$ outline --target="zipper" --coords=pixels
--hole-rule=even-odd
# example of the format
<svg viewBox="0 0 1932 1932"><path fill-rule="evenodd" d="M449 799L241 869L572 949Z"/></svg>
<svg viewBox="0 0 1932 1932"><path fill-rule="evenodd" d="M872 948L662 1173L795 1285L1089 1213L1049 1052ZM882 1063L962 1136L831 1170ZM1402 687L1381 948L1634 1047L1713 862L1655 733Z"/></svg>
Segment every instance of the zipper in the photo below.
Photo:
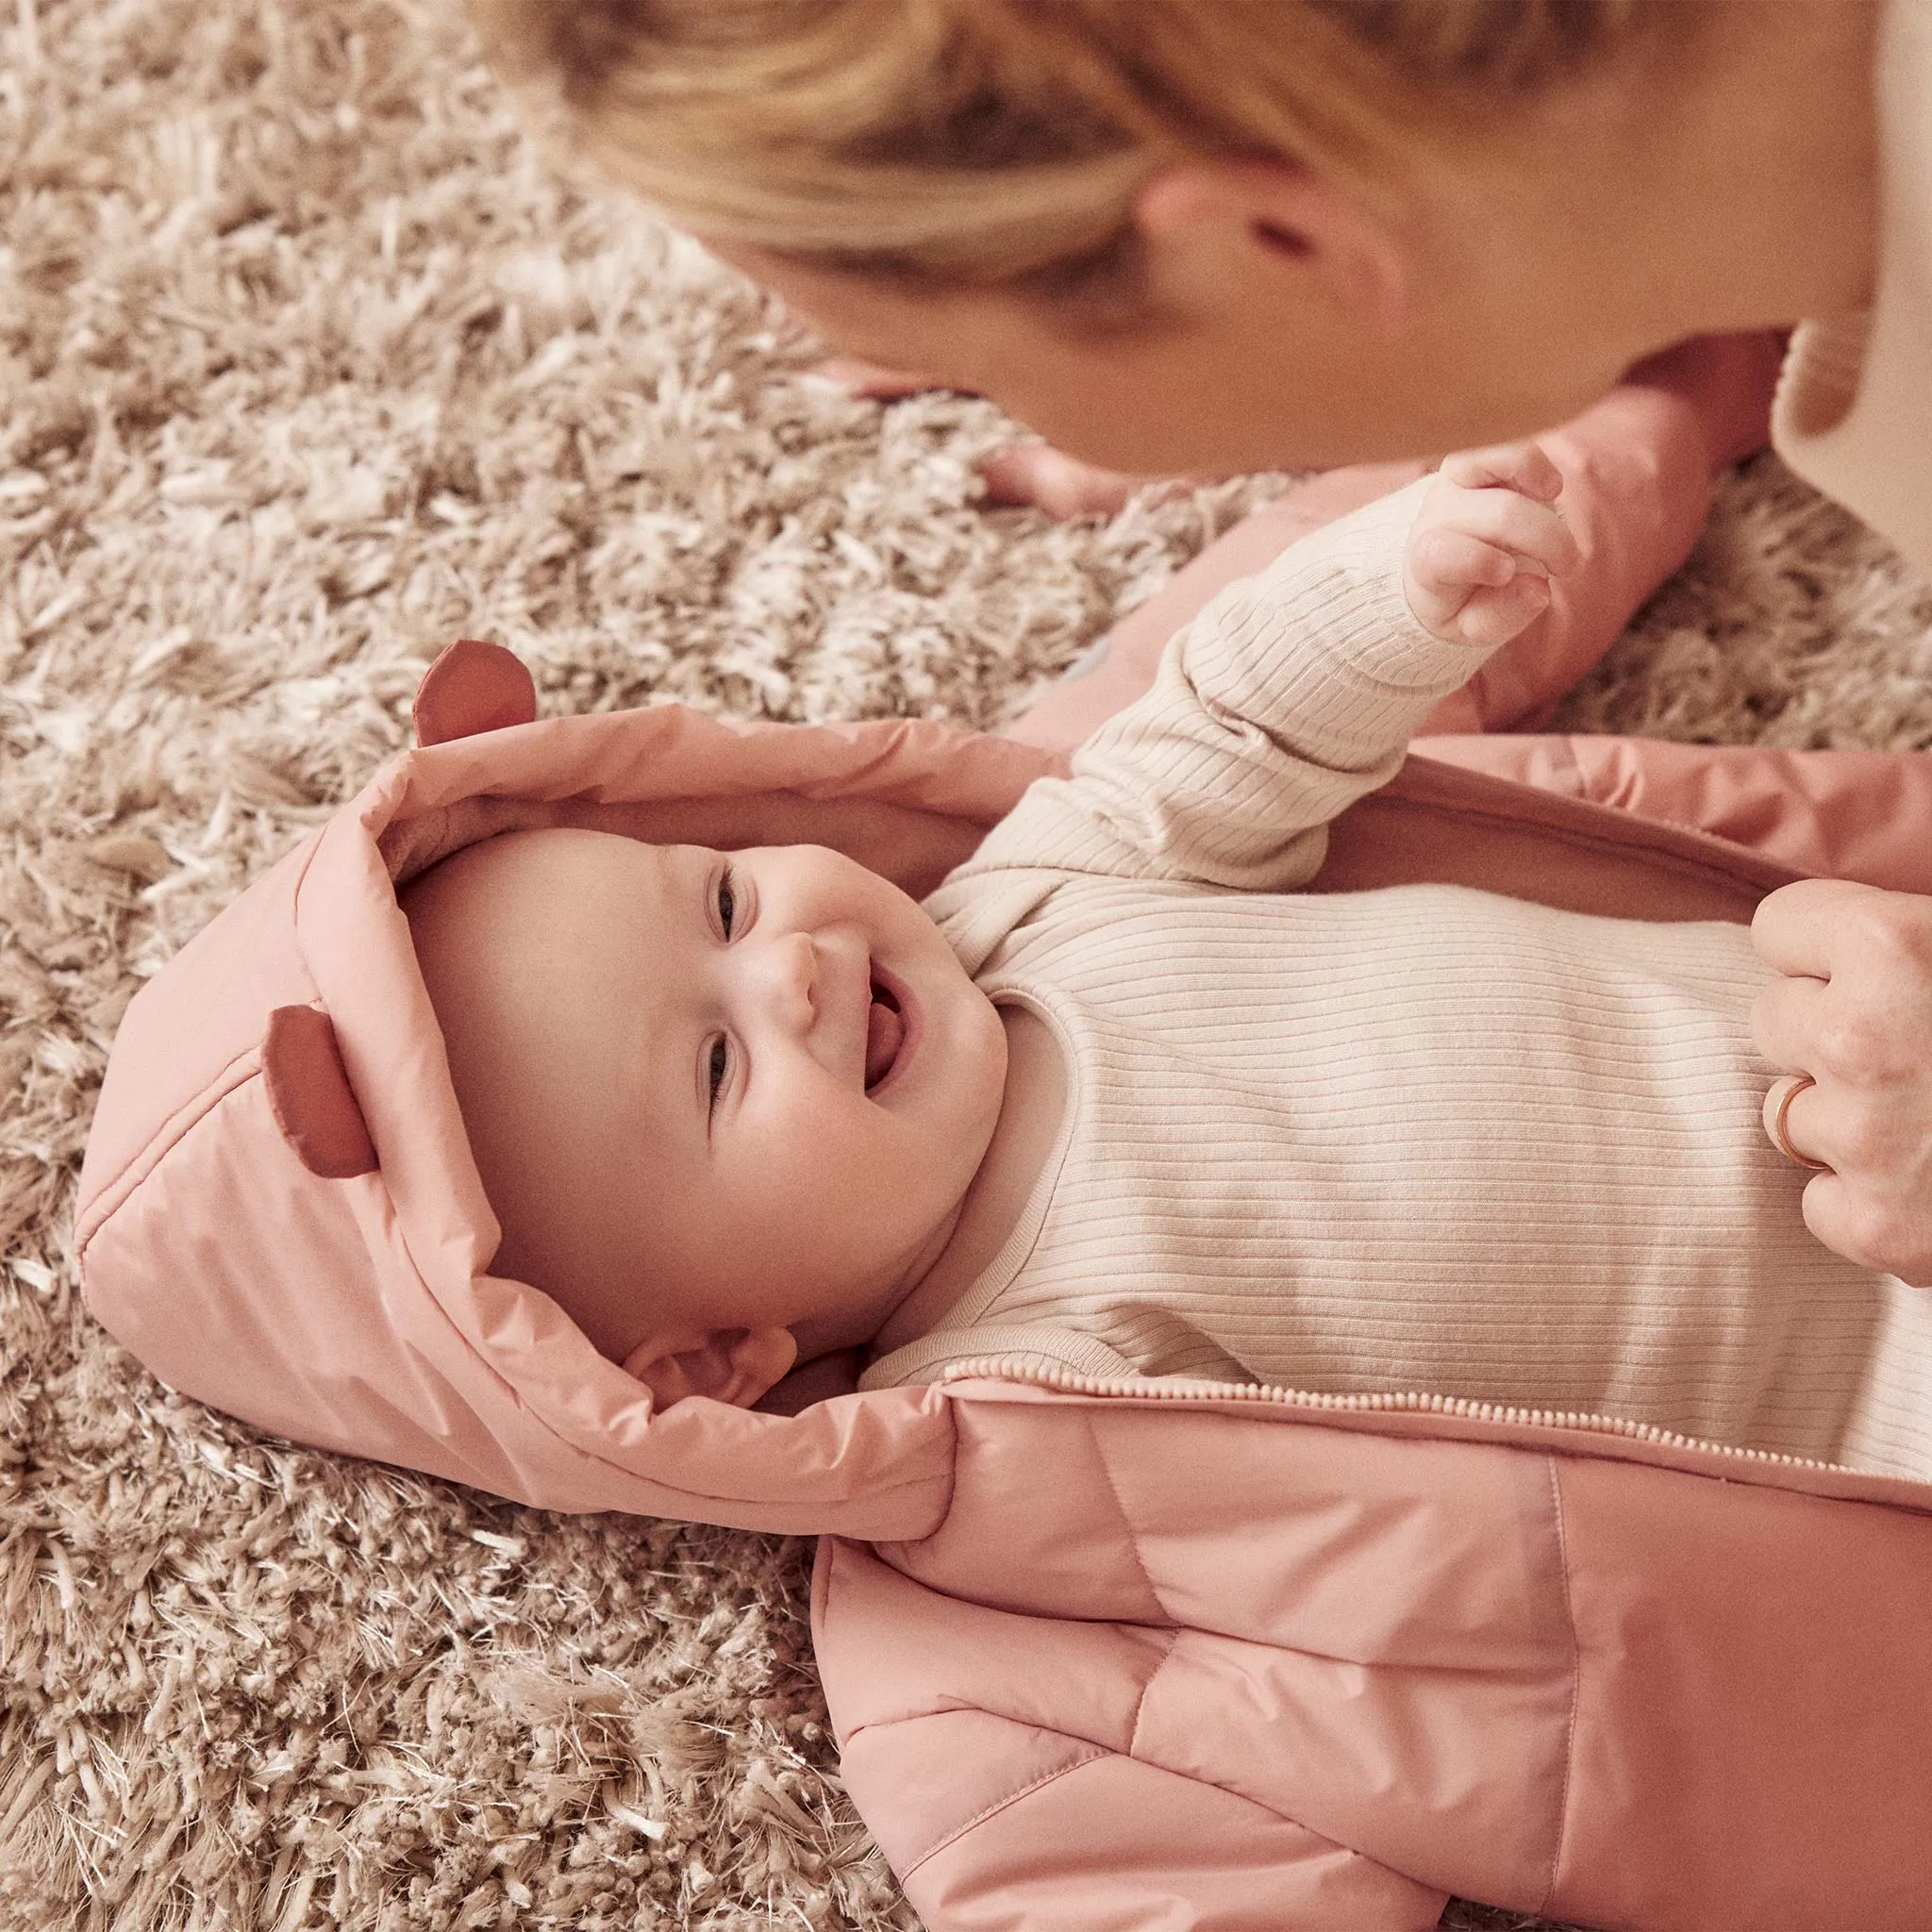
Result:
<svg viewBox="0 0 1932 1932"><path fill-rule="evenodd" d="M1431 1414L1500 1425L1613 1437L1652 1445L1709 1455L1758 1465L1869 1478L1874 1473L1817 1459L1711 1441L1619 1417L1524 1407L1416 1391L1382 1394L1327 1394L1266 1384L1238 1384L1185 1377L1108 1378L1085 1375L1058 1366L1040 1366L1012 1357L988 1357L950 1362L937 1378L941 1384L974 1378L1024 1382L1065 1393L1101 1397L1130 1397L1138 1401L1242 1402L1315 1413L1398 1413Z"/></svg>

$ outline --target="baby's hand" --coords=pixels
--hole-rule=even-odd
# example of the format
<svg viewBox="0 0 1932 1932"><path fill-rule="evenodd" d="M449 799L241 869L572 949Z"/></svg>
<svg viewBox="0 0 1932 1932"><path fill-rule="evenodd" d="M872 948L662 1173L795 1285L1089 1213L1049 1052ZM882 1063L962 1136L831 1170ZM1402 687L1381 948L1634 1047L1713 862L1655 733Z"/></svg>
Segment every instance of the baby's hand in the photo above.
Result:
<svg viewBox="0 0 1932 1932"><path fill-rule="evenodd" d="M1840 880L1809 879L1774 891L1760 903L1752 928L1757 952L1779 974L1757 995L1752 1019L1758 1050L1789 1074L1774 1083L1763 1103L1765 1129L1784 1153L1821 1168L1803 1191L1803 1218L1818 1241L1845 1258L1919 1286L1932 1286L1932 898Z"/></svg>
<svg viewBox="0 0 1932 1932"><path fill-rule="evenodd" d="M1410 609L1431 635L1475 648L1495 648L1514 638L1549 606L1549 578L1563 575L1581 560L1577 546L1556 507L1563 480L1553 460L1532 441L1453 455L1445 458L1426 492L1406 544L1402 581Z"/></svg>

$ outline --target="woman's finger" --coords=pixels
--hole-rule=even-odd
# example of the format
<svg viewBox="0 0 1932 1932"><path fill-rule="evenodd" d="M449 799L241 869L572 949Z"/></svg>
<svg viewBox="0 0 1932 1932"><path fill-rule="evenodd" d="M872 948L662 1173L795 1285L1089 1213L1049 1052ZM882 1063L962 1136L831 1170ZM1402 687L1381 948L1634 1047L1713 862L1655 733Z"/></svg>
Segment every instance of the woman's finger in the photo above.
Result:
<svg viewBox="0 0 1932 1932"><path fill-rule="evenodd" d="M1932 1286L1932 1209L1920 1201L1883 1197L1841 1175L1820 1172L1806 1186L1801 1206L1806 1225L1822 1244L1856 1265L1895 1276L1909 1286L1922 1289Z"/></svg>
<svg viewBox="0 0 1932 1932"><path fill-rule="evenodd" d="M808 380L818 382L858 397L881 400L894 400L920 393L952 387L918 373L901 370L841 356L831 356L823 358L804 372Z"/></svg>
<svg viewBox="0 0 1932 1932"><path fill-rule="evenodd" d="M1779 973L1828 980L1842 941L1841 921L1849 903L1876 893L1880 889L1846 880L1806 879L1776 890L1760 902L1752 924L1753 943L1760 958Z"/></svg>
<svg viewBox="0 0 1932 1932"><path fill-rule="evenodd" d="M1115 515L1136 492L1158 479L1101 470L1043 443L1022 442L997 449L982 459L977 467L984 486L984 500L988 505L1037 507L1059 520ZM1178 490L1187 487L1176 479L1173 487Z"/></svg>
<svg viewBox="0 0 1932 1932"><path fill-rule="evenodd" d="M1765 1096L1760 1113L1765 1133L1777 1151L1800 1167L1835 1168L1829 1145L1831 1138L1824 1122L1825 1095L1807 1074L1787 1074L1773 1082Z"/></svg>
<svg viewBox="0 0 1932 1932"><path fill-rule="evenodd" d="M1883 1267L1869 1256L1853 1210L1853 1190L1836 1173L1823 1172L1814 1174L1804 1189L1801 1210L1807 1227L1825 1248L1860 1267Z"/></svg>
<svg viewBox="0 0 1932 1932"><path fill-rule="evenodd" d="M1759 1053L1780 1070L1821 1075L1828 1070L1822 1064L1824 1046L1828 1038L1830 991L1823 978L1782 975L1763 985L1754 1001L1751 1013L1752 1036Z"/></svg>
<svg viewBox="0 0 1932 1932"><path fill-rule="evenodd" d="M1761 1105L1761 1121L1767 1137L1777 1150L1802 1166L1816 1162L1857 1186L1866 1203L1889 1196L1925 1202L1927 1215L1932 1218L1932 1190L1925 1185L1928 1151L1924 1121L1891 1104L1877 1101L1856 1086L1830 1077L1786 1074L1771 1083Z"/></svg>

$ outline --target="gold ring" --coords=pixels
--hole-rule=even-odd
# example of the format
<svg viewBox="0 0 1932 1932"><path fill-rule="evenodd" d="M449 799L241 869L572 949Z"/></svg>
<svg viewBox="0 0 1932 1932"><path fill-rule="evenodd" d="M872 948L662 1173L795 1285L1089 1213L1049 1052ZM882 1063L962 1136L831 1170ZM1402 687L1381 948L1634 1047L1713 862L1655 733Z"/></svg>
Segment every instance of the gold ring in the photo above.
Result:
<svg viewBox="0 0 1932 1932"><path fill-rule="evenodd" d="M1775 1110L1770 1134L1780 1152L1795 1164L1809 1171L1831 1172L1830 1163L1809 1158L1795 1147L1789 1136L1788 1114L1792 1102L1799 1093L1816 1085L1815 1079L1807 1074L1798 1074L1791 1079Z"/></svg>

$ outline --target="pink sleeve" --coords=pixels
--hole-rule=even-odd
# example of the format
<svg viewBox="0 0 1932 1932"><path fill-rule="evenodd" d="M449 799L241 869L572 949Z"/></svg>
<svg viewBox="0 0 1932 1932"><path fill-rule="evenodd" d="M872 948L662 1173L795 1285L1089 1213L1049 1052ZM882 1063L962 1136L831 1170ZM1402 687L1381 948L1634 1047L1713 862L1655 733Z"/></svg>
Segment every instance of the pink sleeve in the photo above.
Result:
<svg viewBox="0 0 1932 1932"><path fill-rule="evenodd" d="M1627 386L1613 391L1570 423L1537 439L1565 475L1560 508L1583 554L1582 567L1552 586L1552 604L1542 618L1489 660L1466 687L1442 703L1422 727L1422 734L1507 731L1536 724L1580 677L1595 665L1648 597L1687 558L1707 518L1711 494L1709 444L1698 414L1679 397L1655 389Z"/></svg>
<svg viewBox="0 0 1932 1932"><path fill-rule="evenodd" d="M1447 1898L1237 1794L1096 1745L980 1711L950 1710L868 1727L845 1740L841 1773L919 1912L934 1932L1143 1932L1147 1926L1185 1925L1198 1932L1424 1932L1437 1925ZM927 1845L895 1841L894 1826L909 1793L941 1781L954 1794L974 1793L958 1823Z"/></svg>
<svg viewBox="0 0 1932 1932"><path fill-rule="evenodd" d="M1792 751L1755 746L1712 747L1612 736L1433 736L1415 744L1415 752L1429 758L1616 808L1655 823L1678 825L1725 838L1805 874L1846 878L1898 891L1932 893L1932 754L1916 751Z"/></svg>
<svg viewBox="0 0 1932 1932"><path fill-rule="evenodd" d="M1656 388L1629 385L1614 390L1572 422L1538 438L1564 474L1563 511L1584 555L1582 567L1555 588L1550 611L1487 662L1471 683L1440 705L1422 728L1425 732L1499 731L1535 721L1599 659L1650 593L1683 562L1704 526L1710 501L1710 453L1706 428L1696 411L1679 397ZM1229 530L1120 624L1011 725L1006 735L1050 750L1069 750L1150 686L1165 642L1228 584L1263 569L1293 542L1356 508L1414 481L1429 465L1421 462L1352 467L1307 478Z"/></svg>

